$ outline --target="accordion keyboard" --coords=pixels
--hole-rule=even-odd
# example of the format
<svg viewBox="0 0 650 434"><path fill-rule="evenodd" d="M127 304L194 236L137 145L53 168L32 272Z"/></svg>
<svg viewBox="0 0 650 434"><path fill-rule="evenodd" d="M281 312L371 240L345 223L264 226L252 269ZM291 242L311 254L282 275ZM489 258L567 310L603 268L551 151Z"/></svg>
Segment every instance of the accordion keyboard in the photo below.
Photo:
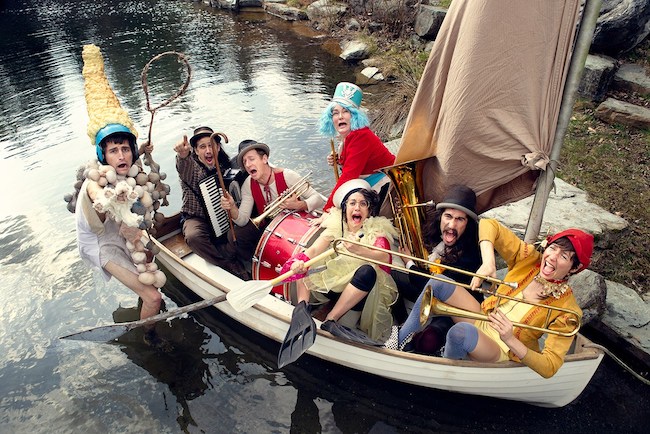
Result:
<svg viewBox="0 0 650 434"><path fill-rule="evenodd" d="M199 190L202 196L205 206L205 210L208 215L210 223L216 236L218 237L224 234L228 231L229 227L228 215L226 211L221 207L220 202L222 195L222 191L217 182L216 175L205 178L199 184Z"/></svg>

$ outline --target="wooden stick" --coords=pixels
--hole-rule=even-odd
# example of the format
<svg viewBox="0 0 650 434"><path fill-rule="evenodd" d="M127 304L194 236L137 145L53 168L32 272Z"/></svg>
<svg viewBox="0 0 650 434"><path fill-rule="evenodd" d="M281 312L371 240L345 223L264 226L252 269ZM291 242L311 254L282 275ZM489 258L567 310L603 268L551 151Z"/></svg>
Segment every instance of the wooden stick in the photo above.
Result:
<svg viewBox="0 0 650 434"><path fill-rule="evenodd" d="M221 146L217 140L218 136L224 137L226 143L228 143L228 138L222 133L216 132L211 134L210 139L211 143L213 146L213 151L215 154L215 165L221 189L222 189L223 195L225 195L227 191L222 175L218 159L218 152L216 152L218 146ZM226 210L228 217L230 229L232 233L233 242L236 243L237 241L233 223L230 210Z"/></svg>
<svg viewBox="0 0 650 434"><path fill-rule="evenodd" d="M339 179L338 161L337 163L338 158L335 146L334 141L333 139L330 140L331 150L331 156L332 154L334 160L333 167L335 179L337 182Z"/></svg>

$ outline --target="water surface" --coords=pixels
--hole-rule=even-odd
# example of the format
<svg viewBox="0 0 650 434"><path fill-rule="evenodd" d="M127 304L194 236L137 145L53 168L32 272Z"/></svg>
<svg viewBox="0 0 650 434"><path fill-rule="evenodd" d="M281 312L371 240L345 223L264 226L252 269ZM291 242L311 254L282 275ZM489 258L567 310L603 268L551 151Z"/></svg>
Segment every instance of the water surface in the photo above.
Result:
<svg viewBox="0 0 650 434"><path fill-rule="evenodd" d="M258 13L230 14L186 0L0 1L0 178L3 186L0 204L0 432L154 432L393 432L472 431L503 432L610 431L641 432L650 407L647 391L609 361L602 365L582 396L570 406L555 410L405 386L343 369L306 357L280 371L276 370L277 345L245 330L210 309L160 326L176 350L168 354L144 346L138 333L129 334L117 344L101 345L58 340L58 336L119 320L134 319L135 295L114 281L106 283L82 264L76 252L74 217L66 209L62 197L71 192L77 168L95 155L85 131L87 122L82 75L81 46L91 42L101 47L109 80L144 139L149 123L139 74L148 60L166 50L186 53L192 65L192 82L184 97L157 112L153 131L154 157L167 174L172 193L167 215L179 210L180 190L174 167L173 144L195 127L206 123L231 138L225 149L232 153L240 140L252 138L271 145L271 162L311 175L316 187L326 193L334 184L331 168L324 163L330 144L317 134L317 119L338 81L353 79L353 69L321 48L322 41L295 29L295 25ZM175 62L164 61L151 70L149 85L154 105L175 91L183 79L183 69ZM183 286L171 280L164 289L167 308L196 301Z"/></svg>

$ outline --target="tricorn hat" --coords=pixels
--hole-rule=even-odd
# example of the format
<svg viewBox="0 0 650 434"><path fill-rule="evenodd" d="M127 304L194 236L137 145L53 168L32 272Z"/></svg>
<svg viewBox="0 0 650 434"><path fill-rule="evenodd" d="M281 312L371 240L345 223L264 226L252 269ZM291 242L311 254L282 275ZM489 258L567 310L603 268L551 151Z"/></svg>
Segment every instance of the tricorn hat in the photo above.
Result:
<svg viewBox="0 0 650 434"><path fill-rule="evenodd" d="M476 193L470 188L463 185L456 184L451 186L446 193L443 200L436 205L437 210L449 208L455 209L464 212L475 221L478 221L478 217L476 213Z"/></svg>

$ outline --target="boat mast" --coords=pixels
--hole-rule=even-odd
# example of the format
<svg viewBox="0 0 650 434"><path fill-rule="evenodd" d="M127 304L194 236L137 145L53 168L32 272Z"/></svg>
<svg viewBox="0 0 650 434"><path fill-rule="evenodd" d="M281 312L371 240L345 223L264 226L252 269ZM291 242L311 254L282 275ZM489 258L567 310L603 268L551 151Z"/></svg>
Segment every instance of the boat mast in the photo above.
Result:
<svg viewBox="0 0 650 434"><path fill-rule="evenodd" d="M536 190L524 238L525 242L534 242L538 237L542 222L544 212L550 191L553 186L555 175L561 150L568 125L573 112L573 108L585 63L592 41L597 19L601 8L602 0L585 0L584 9L565 85L553 145L549 156L550 160L545 171L541 173L538 179Z"/></svg>

